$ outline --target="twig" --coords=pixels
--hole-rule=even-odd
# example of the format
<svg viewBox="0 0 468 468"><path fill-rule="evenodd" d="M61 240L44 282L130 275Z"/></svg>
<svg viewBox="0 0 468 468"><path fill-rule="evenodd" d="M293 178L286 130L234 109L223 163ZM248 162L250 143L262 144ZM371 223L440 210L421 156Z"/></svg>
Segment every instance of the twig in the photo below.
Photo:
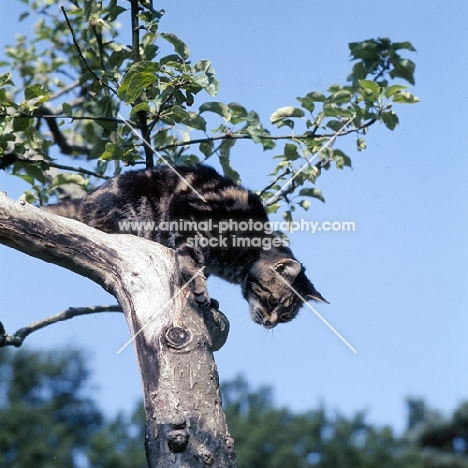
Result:
<svg viewBox="0 0 468 468"><path fill-rule="evenodd" d="M30 159L22 158L17 155L13 153L7 153L0 158L0 170L5 169L16 162L31 163L31 164L38 163L43 163L50 167L52 167L63 170L80 173L96 177L103 179L108 179L109 177L103 174L99 174L95 172L79 167L75 167L63 165L50 161L43 159Z"/></svg>
<svg viewBox="0 0 468 468"><path fill-rule="evenodd" d="M0 347L11 346L20 347L25 338L33 332L55 323L73 318L77 316L105 312L123 312L122 308L116 304L111 306L95 306L76 308L70 308L52 316L30 324L27 326L18 330L12 335L8 335L5 331L3 324L0 321Z"/></svg>
<svg viewBox="0 0 468 468"><path fill-rule="evenodd" d="M49 100L53 100L67 93L72 90L80 84L80 81L77 79L67 87L64 88L51 95L49 98Z"/></svg>
<svg viewBox="0 0 468 468"><path fill-rule="evenodd" d="M110 178L110 177L103 174L99 174L95 172L79 167L75 167L63 165L51 162L46 161L47 164L51 167L68 171L76 172L100 178L105 180Z"/></svg>
<svg viewBox="0 0 468 468"><path fill-rule="evenodd" d="M81 50L81 49L75 37L74 31L67 14L65 8L61 5L61 9L64 16L69 29L71 33L73 42L76 48L81 59L85 65L88 70L97 81L103 86L107 88L117 96L117 91L112 87L99 78L94 71L89 65Z"/></svg>
<svg viewBox="0 0 468 468"><path fill-rule="evenodd" d="M163 150L176 148L182 146L188 146L205 142L209 143L220 140L235 139L239 139L252 140L251 136L247 134L233 133L227 133L218 136L196 139L162 146L157 148L158 152ZM303 141L321 138L332 138L336 133L332 133L314 134L314 132L300 135L271 135L265 134L259 137L260 139L277 141L282 140L296 140ZM377 119L372 119L359 127L344 131L340 133L340 136L345 136L350 134L357 133L367 128L376 123Z"/></svg>
<svg viewBox="0 0 468 468"><path fill-rule="evenodd" d="M259 193L259 196L262 196L264 194L280 181L286 175L291 173L291 169L289 168L287 168L279 175L269 184Z"/></svg>

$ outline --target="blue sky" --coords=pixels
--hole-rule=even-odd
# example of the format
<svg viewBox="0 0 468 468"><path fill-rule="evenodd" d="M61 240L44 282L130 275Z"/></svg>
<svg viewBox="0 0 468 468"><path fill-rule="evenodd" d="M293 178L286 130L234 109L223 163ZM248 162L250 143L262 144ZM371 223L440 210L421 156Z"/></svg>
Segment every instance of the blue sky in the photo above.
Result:
<svg viewBox="0 0 468 468"><path fill-rule="evenodd" d="M436 1L367 0L326 2L309 0L254 2L244 0L227 2L181 0L156 6L167 9L160 30L178 34L189 45L193 60L211 59L222 87L217 98L224 102L236 101L258 112L265 122L277 107L296 104L295 98L313 90L324 91L332 83L344 84L351 67L347 43L384 36L396 41L410 40L418 51L407 56L417 63L414 93L422 100L418 105L397 107L400 124L393 133L381 126L370 129L367 151L356 153L352 137L340 144L353 159L353 170L325 172L317 181L327 203L315 202L303 218L312 221L355 221L356 232L298 233L291 236L293 252L305 265L316 287L332 304L316 306L320 312L359 352L354 354L306 308L293 322L268 332L249 321L247 306L237 287L210 280L211 296L218 298L232 325L228 342L215 356L222 382L242 372L254 386L267 383L274 387L276 404L300 411L321 405L348 415L366 408L370 422L392 425L402 431L406 421L405 397L423 397L429 405L447 413L468 396L467 238L467 126L468 70L466 53L468 4ZM9 332L68 307L115 303L113 298L88 280L0 245L0 317ZM101 314L61 323L28 337L28 347L50 349L64 345L78 345L88 350L93 374L94 392L108 415L133 407L142 390L132 349L117 355L117 350L128 340L128 329L121 315ZM260 148L242 141L235 151L234 162L248 188L261 188L275 152L263 153ZM25 6L16 1L8 0L9 8L0 17L0 46L13 42L14 33L28 33L29 23L16 23ZM25 187L0 171L0 188L16 199Z"/></svg>

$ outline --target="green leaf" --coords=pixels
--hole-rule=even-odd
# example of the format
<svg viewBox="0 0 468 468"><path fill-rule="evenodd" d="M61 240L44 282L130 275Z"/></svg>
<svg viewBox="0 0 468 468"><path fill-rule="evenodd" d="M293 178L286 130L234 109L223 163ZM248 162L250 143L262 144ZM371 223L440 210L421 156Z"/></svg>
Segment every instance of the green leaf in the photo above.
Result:
<svg viewBox="0 0 468 468"><path fill-rule="evenodd" d="M407 89L407 87L402 85L394 85L387 87L384 91L385 97L390 98L396 94L396 93L405 89Z"/></svg>
<svg viewBox="0 0 468 468"><path fill-rule="evenodd" d="M86 21L88 21L93 9L94 3L95 5L95 0L84 0L83 14L86 19Z"/></svg>
<svg viewBox="0 0 468 468"><path fill-rule="evenodd" d="M276 203L274 204L265 206L265 209L268 215L272 214L277 212L281 206L281 204L280 203ZM262 197L264 202L265 201L268 200L270 197L271 196L266 197L268 198Z"/></svg>
<svg viewBox="0 0 468 468"><path fill-rule="evenodd" d="M213 152L213 144L210 142L204 141L200 143L199 148L201 152L206 158L210 157Z"/></svg>
<svg viewBox="0 0 468 468"><path fill-rule="evenodd" d="M62 105L62 109L63 113L67 115L67 116L71 116L73 115L73 111L71 105L67 103L63 103Z"/></svg>
<svg viewBox="0 0 468 468"><path fill-rule="evenodd" d="M378 46L375 40L369 40L361 42L355 43L350 43L349 46L352 58L355 59L365 59L374 58L377 56L379 51Z"/></svg>
<svg viewBox="0 0 468 468"><path fill-rule="evenodd" d="M285 119L278 122L277 123L277 128L282 128L280 127L286 126L292 129L294 128L295 123L293 120L289 119Z"/></svg>
<svg viewBox="0 0 468 468"><path fill-rule="evenodd" d="M232 114L230 121L235 125L236 124L246 121L249 115L249 114L245 107L244 107L238 103L233 102L228 105L228 106Z"/></svg>
<svg viewBox="0 0 468 468"><path fill-rule="evenodd" d="M131 66L124 78L118 89L118 97L127 103L131 103L138 98L143 90L148 86L158 80L158 76L157 73L160 69L157 63L146 61L141 61ZM135 89L135 85L138 85L138 89ZM133 81L135 77L135 81Z"/></svg>
<svg viewBox="0 0 468 468"><path fill-rule="evenodd" d="M296 145L290 143L286 143L284 149L284 156L285 154L287 160L292 161L296 160L300 158Z"/></svg>
<svg viewBox="0 0 468 468"><path fill-rule="evenodd" d="M364 139L360 138L358 138L356 142L356 146L358 151L361 151L366 149L367 147L366 141Z"/></svg>
<svg viewBox="0 0 468 468"><path fill-rule="evenodd" d="M210 85L210 79L207 75L203 73L204 74L200 74L193 77L193 82L194 82L200 86L200 87L205 88Z"/></svg>
<svg viewBox="0 0 468 468"><path fill-rule="evenodd" d="M38 99L40 103L41 102L45 102L51 93L44 85L40 84L35 84L25 88L24 94L26 100Z"/></svg>
<svg viewBox="0 0 468 468"><path fill-rule="evenodd" d="M210 70L211 66L211 61L207 60L200 60L194 65L193 69L197 72L206 72Z"/></svg>
<svg viewBox="0 0 468 468"><path fill-rule="evenodd" d="M262 143L264 132L264 130L258 127L254 126L248 126L248 127L244 129L239 133L249 135L255 143Z"/></svg>
<svg viewBox="0 0 468 468"><path fill-rule="evenodd" d="M353 65L351 76L350 78L349 76L349 80L352 81L356 80L358 81L365 78L367 76L368 72L368 71L365 65L361 62L358 62Z"/></svg>
<svg viewBox="0 0 468 468"><path fill-rule="evenodd" d="M192 128L206 132L206 121L203 117L198 114L194 112L189 112L189 121L185 123Z"/></svg>
<svg viewBox="0 0 468 468"><path fill-rule="evenodd" d="M304 117L304 112L302 109L291 106L287 106L278 109L270 116L270 120L272 123L276 123L280 122L285 119L293 117L298 118Z"/></svg>
<svg viewBox="0 0 468 468"><path fill-rule="evenodd" d="M109 11L109 21L112 22L122 13L126 11L127 11L127 9L121 6L113 6Z"/></svg>
<svg viewBox="0 0 468 468"><path fill-rule="evenodd" d="M359 80L359 83L362 88L366 91L365 97L369 100L376 100L380 93L380 88L379 84L373 81L369 80Z"/></svg>
<svg viewBox="0 0 468 468"><path fill-rule="evenodd" d="M330 101L337 104L343 104L351 101L351 99L353 95L350 91L342 89L332 94L329 98Z"/></svg>
<svg viewBox="0 0 468 468"><path fill-rule="evenodd" d="M310 206L310 202L309 201L304 199L299 202L299 204L303 209L307 211L308 210Z"/></svg>
<svg viewBox="0 0 468 468"><path fill-rule="evenodd" d="M326 99L325 95L319 92L315 91L313 92L311 92L306 95L306 98L311 100L313 102L325 102L326 100Z"/></svg>
<svg viewBox="0 0 468 468"><path fill-rule="evenodd" d="M324 102L326 101L326 97L322 93L316 92L314 92L316 91L308 93L305 97L301 98L299 97L295 98L301 103L301 106L310 112L313 112L315 108L315 103L318 102Z"/></svg>
<svg viewBox="0 0 468 468"><path fill-rule="evenodd" d="M383 122L387 128L393 131L396 127L399 122L398 116L395 114L393 110L391 110L387 112L383 112L381 115L381 118Z"/></svg>
<svg viewBox="0 0 468 468"><path fill-rule="evenodd" d="M34 149L40 151L44 151L50 146L49 142L44 139L44 134L40 132L31 126L26 131L26 138L27 136L29 146Z"/></svg>
<svg viewBox="0 0 468 468"><path fill-rule="evenodd" d="M414 86L415 82L414 77L415 66L414 62L408 59L399 59L391 60L391 62L394 68L390 73L391 78L399 77L404 79Z"/></svg>
<svg viewBox="0 0 468 468"><path fill-rule="evenodd" d="M24 131L31 127L33 125L34 119L35 118L29 117L14 117L13 120L13 130L16 132L20 131Z"/></svg>
<svg viewBox="0 0 468 468"><path fill-rule="evenodd" d="M292 222L292 214L291 210L286 210L282 215L285 220L290 223Z"/></svg>
<svg viewBox="0 0 468 468"><path fill-rule="evenodd" d="M415 52L416 50L412 44L410 42L406 41L404 42L402 42L392 43L389 48L394 51L397 50L404 49L409 50Z"/></svg>
<svg viewBox="0 0 468 468"><path fill-rule="evenodd" d="M122 148L118 145L112 143L106 143L105 148L104 152L99 156L103 160L121 160L123 155Z"/></svg>
<svg viewBox="0 0 468 468"><path fill-rule="evenodd" d="M231 112L228 106L221 102L206 102L200 106L199 111L200 114L204 112L211 112L215 113L219 115L228 121L231 119Z"/></svg>
<svg viewBox="0 0 468 468"><path fill-rule="evenodd" d="M323 112L326 117L353 117L355 114L354 110L352 109L343 108L339 106L334 103L327 103L323 105Z"/></svg>
<svg viewBox="0 0 468 468"><path fill-rule="evenodd" d="M331 120L327 122L326 126L336 132L340 131L343 127L344 126L344 122L343 121L335 120Z"/></svg>
<svg viewBox="0 0 468 468"><path fill-rule="evenodd" d="M152 84L158 80L157 75L147 72L139 72L131 75L127 89L125 90L125 94L121 93L121 89L118 90L118 95L128 104L133 102L139 98L142 92Z"/></svg>
<svg viewBox="0 0 468 468"><path fill-rule="evenodd" d="M52 178L51 183L51 187L57 187L63 185L70 184L74 184L78 185L83 188L86 188L88 184L88 180L84 176L77 174L62 173Z"/></svg>
<svg viewBox="0 0 468 468"><path fill-rule="evenodd" d="M325 202L325 200L322 193L320 189L314 188L304 188L299 191L299 196L305 196L319 199L323 202Z"/></svg>
<svg viewBox="0 0 468 468"><path fill-rule="evenodd" d="M111 68L119 68L125 60L129 58L131 54L130 53L129 51L122 48L123 49L119 49L112 52L108 60L108 64L109 64Z"/></svg>
<svg viewBox="0 0 468 468"><path fill-rule="evenodd" d="M190 54L189 49L185 43L173 33L162 33L160 36L167 41L173 45L175 50L180 57L184 60L188 59Z"/></svg>
<svg viewBox="0 0 468 468"><path fill-rule="evenodd" d="M0 86L14 86L14 82L13 82L11 73L5 73L0 75Z"/></svg>
<svg viewBox="0 0 468 468"><path fill-rule="evenodd" d="M226 177L228 177L233 180L236 184L240 184L240 176L238 172L232 168L230 161L230 159L225 157L220 156L219 159L220 165L222 166L223 172Z"/></svg>
<svg viewBox="0 0 468 468"><path fill-rule="evenodd" d="M141 111L147 112L151 112L151 109L148 103L149 102L142 102L132 107L129 116L132 116L137 113Z"/></svg>
<svg viewBox="0 0 468 468"><path fill-rule="evenodd" d="M43 184L47 183L46 182L46 179L43 172L42 168L41 168L34 164L29 163L25 163L23 166L23 170L27 173L27 175Z"/></svg>
<svg viewBox="0 0 468 468"><path fill-rule="evenodd" d="M218 94L219 90L219 83L217 79L213 78L211 84L205 88L205 90L209 95L214 97L215 96Z"/></svg>
<svg viewBox="0 0 468 468"><path fill-rule="evenodd" d="M338 169L342 169L345 167L352 167L351 163L351 159L346 155L345 155L343 151L336 149L333 153L333 159L335 162L336 166Z"/></svg>
<svg viewBox="0 0 468 468"><path fill-rule="evenodd" d="M173 124L174 122L179 123L184 123L190 121L190 116L186 110L179 106L175 105L168 109L168 111L161 115L161 120L169 124Z"/></svg>
<svg viewBox="0 0 468 468"><path fill-rule="evenodd" d="M394 95L393 102L398 103L402 103L411 104L415 103L420 102L420 99L408 92L399 92Z"/></svg>

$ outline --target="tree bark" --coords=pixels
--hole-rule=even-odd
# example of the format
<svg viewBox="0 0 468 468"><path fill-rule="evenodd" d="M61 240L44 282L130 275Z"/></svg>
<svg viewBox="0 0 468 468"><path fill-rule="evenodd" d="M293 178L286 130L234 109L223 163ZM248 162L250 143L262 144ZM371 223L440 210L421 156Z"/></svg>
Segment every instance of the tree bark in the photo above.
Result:
<svg viewBox="0 0 468 468"><path fill-rule="evenodd" d="M123 310L131 333L131 340L137 355L143 385L146 416L146 453L149 468L184 467L203 467L232 468L237 467L232 439L229 435L221 405L217 368L212 353L223 345L227 337L229 326L227 319L221 312L213 308L201 311L197 307L191 297L189 286L181 290L174 252L156 243L130 235L115 235L103 233L81 223L44 212L37 208L20 202L14 202L2 193L0 197L0 243L45 261L59 265L91 279L115 296Z"/></svg>

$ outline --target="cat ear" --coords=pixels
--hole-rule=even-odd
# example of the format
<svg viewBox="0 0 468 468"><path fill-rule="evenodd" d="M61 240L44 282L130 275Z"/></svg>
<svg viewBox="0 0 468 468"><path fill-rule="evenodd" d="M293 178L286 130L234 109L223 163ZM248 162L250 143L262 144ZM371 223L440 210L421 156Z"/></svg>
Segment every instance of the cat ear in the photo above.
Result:
<svg viewBox="0 0 468 468"><path fill-rule="evenodd" d="M306 295L306 299L309 300L313 300L315 301L329 304L329 302L325 299L324 299L322 295L312 287L313 291L313 292Z"/></svg>
<svg viewBox="0 0 468 468"><path fill-rule="evenodd" d="M287 280L292 283L297 276L301 271L302 267L300 263L292 259L285 259L276 263L274 267L277 272Z"/></svg>

